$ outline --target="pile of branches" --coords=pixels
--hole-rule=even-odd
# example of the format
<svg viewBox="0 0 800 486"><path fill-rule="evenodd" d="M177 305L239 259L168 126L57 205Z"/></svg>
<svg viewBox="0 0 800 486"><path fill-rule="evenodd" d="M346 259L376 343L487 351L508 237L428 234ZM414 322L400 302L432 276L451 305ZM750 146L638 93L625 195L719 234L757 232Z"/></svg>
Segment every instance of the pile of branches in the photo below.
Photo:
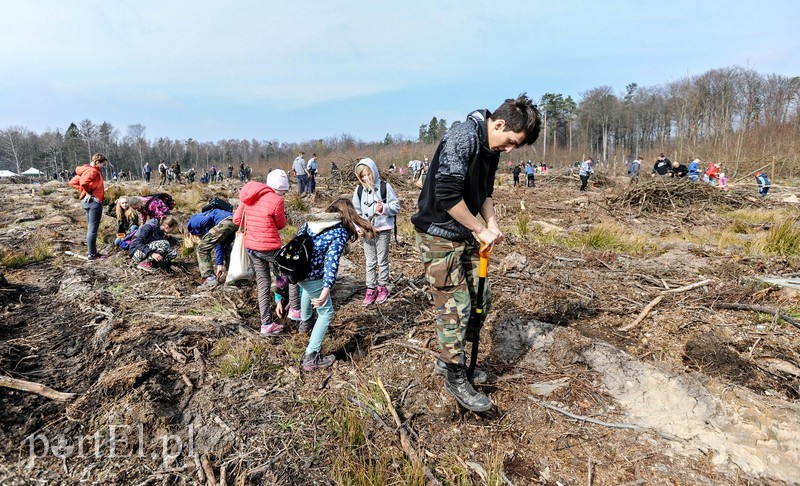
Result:
<svg viewBox="0 0 800 486"><path fill-rule="evenodd" d="M741 188L732 188L723 191L716 187L712 187L702 182L693 182L686 179L669 179L660 177L641 179L638 183L630 185L614 202L629 209L637 209L640 213L666 211L682 208L702 209L707 206L714 208L722 207L739 208L749 203L745 189Z"/></svg>
<svg viewBox="0 0 800 486"><path fill-rule="evenodd" d="M339 185L341 189L346 189L350 191L359 183L355 174L355 166L361 158L352 158L339 157L335 162L340 173L335 176L331 176L331 182L333 186ZM379 167L380 175L383 180L391 184L396 191L410 189L413 187L413 182L408 172L401 175L397 172L390 173L387 169Z"/></svg>

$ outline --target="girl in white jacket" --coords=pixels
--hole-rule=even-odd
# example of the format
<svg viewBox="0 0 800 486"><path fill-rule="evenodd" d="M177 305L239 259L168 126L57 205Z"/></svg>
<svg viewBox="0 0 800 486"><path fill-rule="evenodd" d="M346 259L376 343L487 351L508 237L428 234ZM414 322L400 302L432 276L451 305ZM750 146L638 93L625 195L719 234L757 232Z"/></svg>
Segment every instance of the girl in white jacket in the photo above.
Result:
<svg viewBox="0 0 800 486"><path fill-rule="evenodd" d="M389 295L388 285L389 279L389 250L392 231L396 223L395 216L400 212L400 203L394 190L389 183L381 180L376 163L370 158L363 158L355 165L355 173L360 183L355 189L352 200L353 205L360 216L370 221L378 232L375 238L363 238L363 242L366 264L366 295L362 305L366 306L386 301Z"/></svg>

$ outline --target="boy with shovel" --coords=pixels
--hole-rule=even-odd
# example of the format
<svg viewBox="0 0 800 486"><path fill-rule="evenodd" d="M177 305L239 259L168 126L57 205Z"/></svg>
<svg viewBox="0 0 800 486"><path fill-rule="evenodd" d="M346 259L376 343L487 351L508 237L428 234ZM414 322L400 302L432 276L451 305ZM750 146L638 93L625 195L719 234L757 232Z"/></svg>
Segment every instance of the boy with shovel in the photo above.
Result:
<svg viewBox="0 0 800 486"><path fill-rule="evenodd" d="M503 235L499 228L492 199L493 186L501 152L510 152L516 147L533 144L539 136L541 121L538 109L526 95L522 94L517 99L507 99L496 111L480 110L472 112L464 122L448 130L434 154L418 200L418 212L410 218L416 229L416 243L432 293L437 319L436 325L441 354L436 364L437 373L445 375L444 389L454 396L459 404L472 411L483 412L492 408L492 403L484 393L475 390L469 378L478 383L485 381L485 373L475 369L473 377L468 377L465 355L465 341L471 340L475 357L479 331L491 302L491 290L488 282L484 282L482 295L478 299L480 250L484 247L484 256L491 246L502 241ZM484 219L485 227L477 218L478 213ZM476 312L476 306L482 304L481 313Z"/></svg>

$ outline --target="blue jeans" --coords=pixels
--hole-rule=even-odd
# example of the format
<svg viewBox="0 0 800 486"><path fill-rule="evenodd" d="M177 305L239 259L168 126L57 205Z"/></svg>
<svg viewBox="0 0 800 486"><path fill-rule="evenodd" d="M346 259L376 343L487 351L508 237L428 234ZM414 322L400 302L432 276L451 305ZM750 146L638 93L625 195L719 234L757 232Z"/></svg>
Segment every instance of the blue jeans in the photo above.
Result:
<svg viewBox="0 0 800 486"><path fill-rule="evenodd" d="M308 179L306 187L306 192L310 194L313 194L315 190L315 176L313 176L309 178Z"/></svg>
<svg viewBox="0 0 800 486"><path fill-rule="evenodd" d="M88 225L87 230L87 238L88 256L91 257L97 255L96 240L101 218L102 218L102 203L93 201L88 204L88 207L83 207L86 213Z"/></svg>
<svg viewBox="0 0 800 486"><path fill-rule="evenodd" d="M332 301L329 295L325 302L317 310L318 316L313 328L308 345L306 349L306 354L320 351L322 343L334 314ZM298 282L303 292L301 294L301 319L304 321L313 318L313 311L311 299L319 297L324 287L323 280L318 280Z"/></svg>
<svg viewBox="0 0 800 486"><path fill-rule="evenodd" d="M302 194L307 191L308 181L308 177L304 174L302 175L297 175L298 193L298 194Z"/></svg>
<svg viewBox="0 0 800 486"><path fill-rule="evenodd" d="M135 225L135 224L130 226L127 233L126 232L126 236L132 232L138 229L138 225ZM114 239L114 245L119 246L123 239L118 237Z"/></svg>

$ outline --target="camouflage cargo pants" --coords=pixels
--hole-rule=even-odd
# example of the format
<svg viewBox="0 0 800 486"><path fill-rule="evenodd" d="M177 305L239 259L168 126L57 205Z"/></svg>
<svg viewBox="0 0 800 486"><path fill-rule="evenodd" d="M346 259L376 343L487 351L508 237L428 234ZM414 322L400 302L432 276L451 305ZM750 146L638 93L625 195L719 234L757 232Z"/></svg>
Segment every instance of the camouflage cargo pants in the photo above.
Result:
<svg viewBox="0 0 800 486"><path fill-rule="evenodd" d="M437 315L436 327L442 358L445 362L465 364L465 356L464 352L467 323L474 307L478 283L479 245L475 240L456 242L416 231L416 244L425 268L426 278L431 287L435 311ZM487 278L484 291L484 315L490 310L492 300L491 289Z"/></svg>
<svg viewBox="0 0 800 486"><path fill-rule="evenodd" d="M214 264L211 257L212 253L217 245L222 245L224 256L224 260L226 267L229 262L233 243L238 226L233 223L232 219L225 219L210 229L203 237L198 245L196 250L199 269L202 278L206 278L214 274Z"/></svg>
<svg viewBox="0 0 800 486"><path fill-rule="evenodd" d="M157 240L147 244L147 247L153 251L149 256L137 249L133 253L132 258L138 263L146 260L154 264L162 264L166 262L170 262L177 257L177 253L168 240ZM163 262L157 262L152 259L152 253L159 253L163 258Z"/></svg>

